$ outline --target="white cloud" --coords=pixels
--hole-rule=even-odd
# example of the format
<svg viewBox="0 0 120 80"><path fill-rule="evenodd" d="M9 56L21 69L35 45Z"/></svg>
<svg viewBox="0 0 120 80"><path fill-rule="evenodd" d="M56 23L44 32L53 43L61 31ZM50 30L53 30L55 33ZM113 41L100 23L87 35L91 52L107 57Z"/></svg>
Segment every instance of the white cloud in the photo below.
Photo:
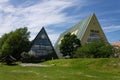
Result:
<svg viewBox="0 0 120 80"><path fill-rule="evenodd" d="M103 27L103 30L106 32L112 32L120 30L120 25L111 25L113 26Z"/></svg>
<svg viewBox="0 0 120 80"><path fill-rule="evenodd" d="M0 4L3 3L8 2L8 0L0 0Z"/></svg>
<svg viewBox="0 0 120 80"><path fill-rule="evenodd" d="M31 40L32 39L37 35L33 34L35 33L37 34L39 30L40 30L42 26L47 26L52 25L68 22L69 18L69 16L65 13L67 12L63 12L64 10L73 6L79 5L75 2L79 0L44 0L40 2L30 6L24 7L22 6L27 5L28 5L28 2L22 3L24 4L19 5L19 7L16 7L12 4L11 4L9 0L0 0L0 26L1 24L0 29L0 36L4 33L10 32L11 30L15 30L15 29L20 27L27 26L29 30L31 33L31 38L32 36ZM51 40L54 41L58 38L56 37L54 37L59 35L59 33L55 34L49 34ZM54 31L53 33L55 33Z"/></svg>

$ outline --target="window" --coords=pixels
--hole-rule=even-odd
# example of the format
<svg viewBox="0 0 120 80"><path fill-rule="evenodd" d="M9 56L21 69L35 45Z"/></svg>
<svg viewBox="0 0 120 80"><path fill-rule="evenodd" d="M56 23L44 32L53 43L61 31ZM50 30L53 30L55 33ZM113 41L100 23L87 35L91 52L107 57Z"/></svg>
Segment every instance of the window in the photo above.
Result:
<svg viewBox="0 0 120 80"><path fill-rule="evenodd" d="M87 43L90 43L91 42L91 38L88 38L87 41Z"/></svg>
<svg viewBox="0 0 120 80"><path fill-rule="evenodd" d="M45 34L42 34L41 37L43 39L47 38L46 37Z"/></svg>
<svg viewBox="0 0 120 80"><path fill-rule="evenodd" d="M90 35L86 42L89 43L94 41L100 39L100 35L98 30L90 30Z"/></svg>
<svg viewBox="0 0 120 80"><path fill-rule="evenodd" d="M90 32L100 33L99 32L98 30L90 30Z"/></svg>
<svg viewBox="0 0 120 80"><path fill-rule="evenodd" d="M90 37L95 38L100 38L100 35L97 33L92 32L91 34L90 32Z"/></svg>

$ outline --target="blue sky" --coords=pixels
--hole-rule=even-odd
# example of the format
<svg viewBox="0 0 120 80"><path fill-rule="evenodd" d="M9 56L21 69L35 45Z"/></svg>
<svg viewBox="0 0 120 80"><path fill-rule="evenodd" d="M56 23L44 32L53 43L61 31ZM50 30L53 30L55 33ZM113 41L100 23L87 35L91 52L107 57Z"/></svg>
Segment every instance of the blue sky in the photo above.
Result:
<svg viewBox="0 0 120 80"><path fill-rule="evenodd" d="M22 27L27 26L29 30L31 33L31 41L35 37L42 27L43 26L44 26L53 44L55 43L59 35L64 31L77 23L83 19L89 16L90 14L95 13L107 38L109 42L115 42L120 40L120 35L119 37L120 31L120 0L0 0L0 36L1 36L5 33L7 33L18 28Z"/></svg>

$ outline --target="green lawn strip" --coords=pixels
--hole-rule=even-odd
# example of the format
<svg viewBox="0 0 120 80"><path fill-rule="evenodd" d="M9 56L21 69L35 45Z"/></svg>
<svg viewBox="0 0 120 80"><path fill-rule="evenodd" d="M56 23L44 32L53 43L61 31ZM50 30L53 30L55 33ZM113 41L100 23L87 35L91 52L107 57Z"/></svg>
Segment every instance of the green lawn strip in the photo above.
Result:
<svg viewBox="0 0 120 80"><path fill-rule="evenodd" d="M119 62L120 64L120 59L116 59L110 58L112 59L65 59L53 60L42 63L39 64L50 65L52 66L50 67L34 67L28 66L24 67L19 65L13 66L9 66L0 64L0 80L120 80L120 67Z"/></svg>

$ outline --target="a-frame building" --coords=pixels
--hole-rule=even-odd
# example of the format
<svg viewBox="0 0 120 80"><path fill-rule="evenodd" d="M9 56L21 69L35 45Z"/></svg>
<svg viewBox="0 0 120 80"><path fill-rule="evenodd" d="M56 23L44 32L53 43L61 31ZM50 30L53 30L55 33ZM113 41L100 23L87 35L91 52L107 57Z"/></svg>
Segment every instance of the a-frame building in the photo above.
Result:
<svg viewBox="0 0 120 80"><path fill-rule="evenodd" d="M32 47L31 48L29 52L30 54L34 55L33 61L43 61L53 59L57 59L58 58L53 46L52 45L52 44L44 28L44 26L38 34L33 41Z"/></svg>
<svg viewBox="0 0 120 80"><path fill-rule="evenodd" d="M103 31L95 15L96 14L93 14L88 17L84 19L80 22L74 26L70 28L61 34L56 43L55 46L54 45L56 51L59 58L62 58L62 54L60 53L59 46L61 42L61 41L63 38L63 36L69 32L72 34L75 34L78 38L79 39L80 39L82 45L87 44L85 43L89 43L96 39L101 39L107 41L107 40L104 33L103 32Z"/></svg>

